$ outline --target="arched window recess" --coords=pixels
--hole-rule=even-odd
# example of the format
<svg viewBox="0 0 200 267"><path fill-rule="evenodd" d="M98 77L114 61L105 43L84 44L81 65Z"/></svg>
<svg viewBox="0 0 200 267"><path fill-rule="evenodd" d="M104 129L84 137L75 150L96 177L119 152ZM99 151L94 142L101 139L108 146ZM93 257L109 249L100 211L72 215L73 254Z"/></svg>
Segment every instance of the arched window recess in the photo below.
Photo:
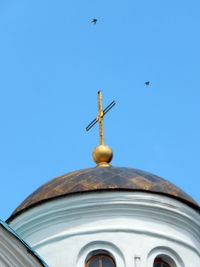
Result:
<svg viewBox="0 0 200 267"><path fill-rule="evenodd" d="M110 255L106 253L100 252L102 253L96 253L89 257L89 258L86 262L85 267L116 267L115 261L114 260L111 255Z"/></svg>
<svg viewBox="0 0 200 267"><path fill-rule="evenodd" d="M156 258L154 262L153 267L172 267L172 266L161 258Z"/></svg>

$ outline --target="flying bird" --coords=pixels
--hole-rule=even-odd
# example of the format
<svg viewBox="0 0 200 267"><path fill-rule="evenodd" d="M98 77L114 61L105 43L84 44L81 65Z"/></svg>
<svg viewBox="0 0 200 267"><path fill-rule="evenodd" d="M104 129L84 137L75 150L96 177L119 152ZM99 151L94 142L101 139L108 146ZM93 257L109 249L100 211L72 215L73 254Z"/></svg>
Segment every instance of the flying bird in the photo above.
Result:
<svg viewBox="0 0 200 267"><path fill-rule="evenodd" d="M145 84L147 86L151 85L150 84L150 81L146 81Z"/></svg>
<svg viewBox="0 0 200 267"><path fill-rule="evenodd" d="M95 25L97 23L97 19L94 19L90 22L93 23Z"/></svg>

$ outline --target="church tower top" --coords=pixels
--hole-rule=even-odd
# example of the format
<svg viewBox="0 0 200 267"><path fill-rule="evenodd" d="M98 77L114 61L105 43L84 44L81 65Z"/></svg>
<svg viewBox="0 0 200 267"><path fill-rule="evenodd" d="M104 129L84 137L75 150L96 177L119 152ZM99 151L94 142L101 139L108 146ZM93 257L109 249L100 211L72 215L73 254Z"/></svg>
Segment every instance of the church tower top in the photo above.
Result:
<svg viewBox="0 0 200 267"><path fill-rule="evenodd" d="M97 166L110 166L109 162L110 163L113 157L113 153L111 148L104 143L104 134L103 119L104 115L117 103L114 101L112 101L103 111L102 98L102 92L100 91L98 91L98 114L96 118L86 127L87 132L88 131L98 122L99 124L99 128L100 144L94 149L92 154L93 158L93 159L97 164Z"/></svg>

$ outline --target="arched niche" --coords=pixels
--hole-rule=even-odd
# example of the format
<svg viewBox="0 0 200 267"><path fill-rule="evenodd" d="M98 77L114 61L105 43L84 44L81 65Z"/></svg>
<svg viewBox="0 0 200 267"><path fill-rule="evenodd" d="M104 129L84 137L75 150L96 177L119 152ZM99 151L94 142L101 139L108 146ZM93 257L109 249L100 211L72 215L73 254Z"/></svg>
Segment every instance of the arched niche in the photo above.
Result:
<svg viewBox="0 0 200 267"><path fill-rule="evenodd" d="M160 267L158 263L157 265L155 263L160 261L161 262L166 263L167 267L185 267L184 263L180 257L175 251L168 247L164 247L160 246L162 247L157 247L151 250L148 255L147 260L147 266L150 267L154 266L156 267ZM162 265L160 266L162 267Z"/></svg>
<svg viewBox="0 0 200 267"><path fill-rule="evenodd" d="M104 255L108 257L108 259L112 259L115 265L113 266L115 267L116 266L125 267L125 260L123 255L120 249L114 244L110 242L104 241L99 241L97 240L84 245L80 251L77 256L77 267L80 267L87 266L86 264L88 263L90 259L95 258L95 256L99 255L102 256Z"/></svg>

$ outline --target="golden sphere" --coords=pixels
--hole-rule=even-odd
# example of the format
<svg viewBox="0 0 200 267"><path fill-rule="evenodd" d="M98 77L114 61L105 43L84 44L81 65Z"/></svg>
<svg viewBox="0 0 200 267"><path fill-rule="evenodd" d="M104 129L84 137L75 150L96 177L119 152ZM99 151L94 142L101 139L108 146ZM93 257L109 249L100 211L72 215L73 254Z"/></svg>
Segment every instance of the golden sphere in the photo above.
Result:
<svg viewBox="0 0 200 267"><path fill-rule="evenodd" d="M105 145L100 145L94 148L93 153L92 152L93 160L99 165L103 165L101 166L105 165L103 166L110 165L107 163L111 162L113 155L112 149L109 146Z"/></svg>

